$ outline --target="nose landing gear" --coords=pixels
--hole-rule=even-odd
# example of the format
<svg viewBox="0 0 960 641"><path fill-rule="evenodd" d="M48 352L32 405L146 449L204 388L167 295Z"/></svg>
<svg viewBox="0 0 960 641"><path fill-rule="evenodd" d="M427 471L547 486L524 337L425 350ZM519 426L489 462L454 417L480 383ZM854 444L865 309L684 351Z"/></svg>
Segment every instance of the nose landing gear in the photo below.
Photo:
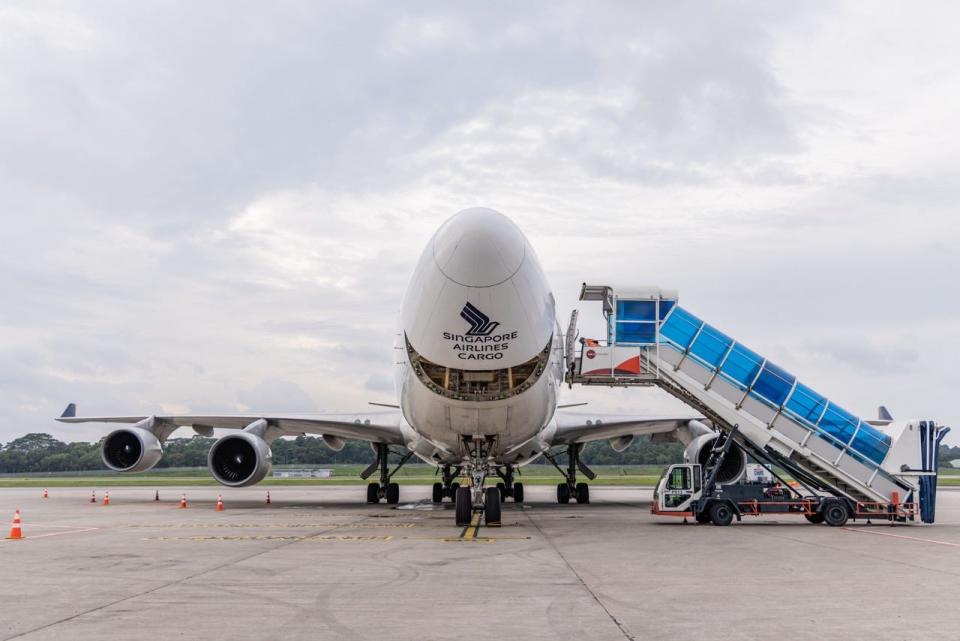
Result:
<svg viewBox="0 0 960 641"><path fill-rule="evenodd" d="M485 479L495 469L488 457L489 446L492 442L488 439L481 440L465 436L464 441L471 458L463 462L468 471L471 483L470 487L460 487L455 494L456 510L456 522L458 526L469 526L475 513L483 513L486 526L499 526L501 521L501 491L496 487L483 488Z"/></svg>

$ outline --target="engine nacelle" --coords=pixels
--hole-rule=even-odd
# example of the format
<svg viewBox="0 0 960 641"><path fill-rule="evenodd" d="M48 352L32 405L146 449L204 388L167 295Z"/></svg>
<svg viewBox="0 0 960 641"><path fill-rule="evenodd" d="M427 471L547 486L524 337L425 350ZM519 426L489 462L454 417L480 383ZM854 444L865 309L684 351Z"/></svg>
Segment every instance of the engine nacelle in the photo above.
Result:
<svg viewBox="0 0 960 641"><path fill-rule="evenodd" d="M746 454L739 448L734 445L729 450L716 476L716 482L723 484L732 483L738 481L746 471ZM714 443L719 436L715 433L701 435L692 440L685 449L684 460L689 463L698 463L705 467Z"/></svg>
<svg viewBox="0 0 960 641"><path fill-rule="evenodd" d="M612 449L617 452L620 453L626 450L632 443L634 441L635 435L629 434L631 435L618 436L610 439L609 443Z"/></svg>
<svg viewBox="0 0 960 641"><path fill-rule="evenodd" d="M101 447L101 457L103 462L109 469L119 472L141 472L151 469L158 463L162 456L162 446L159 439L150 431L136 427L117 429L106 436Z"/></svg>
<svg viewBox="0 0 960 641"><path fill-rule="evenodd" d="M229 434L216 441L208 452L208 464L212 474L219 483L231 487L242 487L259 483L270 472L272 465L272 450L264 439L252 433L243 431Z"/></svg>
<svg viewBox="0 0 960 641"><path fill-rule="evenodd" d="M342 437L324 434L321 437L327 447L336 452L342 451L345 446L345 441Z"/></svg>

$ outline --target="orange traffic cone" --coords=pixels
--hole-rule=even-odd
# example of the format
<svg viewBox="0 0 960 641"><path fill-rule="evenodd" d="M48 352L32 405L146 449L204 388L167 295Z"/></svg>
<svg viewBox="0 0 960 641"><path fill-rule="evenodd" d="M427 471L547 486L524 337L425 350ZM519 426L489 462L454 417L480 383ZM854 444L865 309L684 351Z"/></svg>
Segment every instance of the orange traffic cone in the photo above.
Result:
<svg viewBox="0 0 960 641"><path fill-rule="evenodd" d="M96 496L95 491L96 490L92 491L90 502L92 503L96 503Z"/></svg>
<svg viewBox="0 0 960 641"><path fill-rule="evenodd" d="M16 509L12 525L9 535L5 538L10 539L20 539L24 538L21 527L21 523L20 510Z"/></svg>
<svg viewBox="0 0 960 641"><path fill-rule="evenodd" d="M109 492L107 491L105 494L103 502L104 507L105 506L109 506L110 504Z"/></svg>
<svg viewBox="0 0 960 641"><path fill-rule="evenodd" d="M218 495L216 506L216 511L223 511L224 507L221 495Z"/></svg>
<svg viewBox="0 0 960 641"><path fill-rule="evenodd" d="M188 508L187 501L185 494L182 494L182 495L179 507L182 508Z"/></svg>
<svg viewBox="0 0 960 641"><path fill-rule="evenodd" d="M266 503L267 505L271 504L271 500L270 493L268 490L266 493Z"/></svg>
<svg viewBox="0 0 960 641"><path fill-rule="evenodd" d="M47 499L48 497L48 490L45 488L44 487L42 497L43 499Z"/></svg>

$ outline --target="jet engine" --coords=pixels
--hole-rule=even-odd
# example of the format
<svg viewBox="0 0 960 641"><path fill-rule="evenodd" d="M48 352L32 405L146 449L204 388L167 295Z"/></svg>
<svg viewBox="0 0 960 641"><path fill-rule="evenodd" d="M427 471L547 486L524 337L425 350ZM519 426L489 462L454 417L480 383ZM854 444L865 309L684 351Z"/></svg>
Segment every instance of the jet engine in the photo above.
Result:
<svg viewBox="0 0 960 641"><path fill-rule="evenodd" d="M746 454L739 448L733 445L728 452L716 476L716 482L723 484L732 483L738 481L744 473L746 468ZM690 463L698 463L704 467L710 456L711 450L719 434L709 433L697 437L687 445L684 455L684 460Z"/></svg>
<svg viewBox="0 0 960 641"><path fill-rule="evenodd" d="M272 452L267 442L258 435L244 431L226 435L215 442L209 451L208 464L212 474L219 483L231 487L242 487L255 484L263 480L272 468Z"/></svg>
<svg viewBox="0 0 960 641"><path fill-rule="evenodd" d="M140 472L148 470L155 466L162 457L162 447L158 438L150 431L136 427L117 429L106 436L101 447L101 457L103 462L109 469L119 472Z"/></svg>

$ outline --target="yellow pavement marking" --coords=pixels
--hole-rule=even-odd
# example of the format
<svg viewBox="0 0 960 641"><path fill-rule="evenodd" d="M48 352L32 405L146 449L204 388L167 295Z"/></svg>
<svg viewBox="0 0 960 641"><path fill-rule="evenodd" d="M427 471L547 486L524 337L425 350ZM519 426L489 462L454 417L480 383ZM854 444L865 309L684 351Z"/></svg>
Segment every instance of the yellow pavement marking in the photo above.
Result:
<svg viewBox="0 0 960 641"><path fill-rule="evenodd" d="M475 537L480 524L481 516L479 512L475 512L472 516L470 525L465 529L461 539L468 541L474 540Z"/></svg>

